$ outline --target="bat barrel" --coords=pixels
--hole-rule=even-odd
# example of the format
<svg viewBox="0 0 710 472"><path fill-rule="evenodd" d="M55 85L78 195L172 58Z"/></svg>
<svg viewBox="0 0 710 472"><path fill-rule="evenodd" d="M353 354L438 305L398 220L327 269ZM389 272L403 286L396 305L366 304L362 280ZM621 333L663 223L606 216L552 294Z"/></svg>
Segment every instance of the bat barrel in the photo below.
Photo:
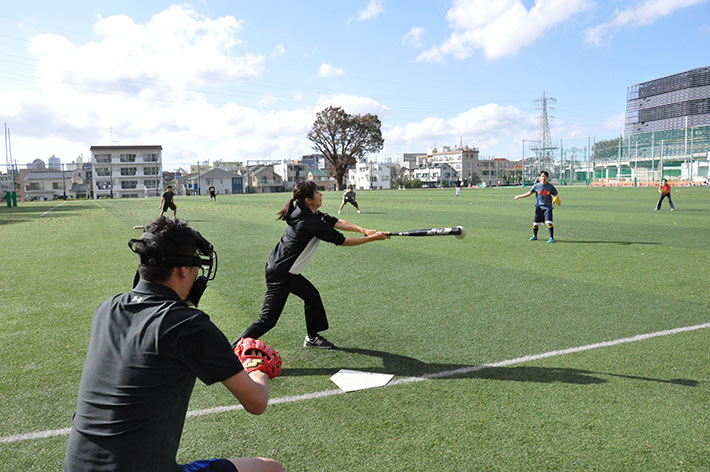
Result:
<svg viewBox="0 0 710 472"><path fill-rule="evenodd" d="M464 234L465 231L461 225L456 227L432 228L423 229L419 229L397 232L391 232L389 236L418 236L422 237L427 236L442 236L453 235L458 236Z"/></svg>

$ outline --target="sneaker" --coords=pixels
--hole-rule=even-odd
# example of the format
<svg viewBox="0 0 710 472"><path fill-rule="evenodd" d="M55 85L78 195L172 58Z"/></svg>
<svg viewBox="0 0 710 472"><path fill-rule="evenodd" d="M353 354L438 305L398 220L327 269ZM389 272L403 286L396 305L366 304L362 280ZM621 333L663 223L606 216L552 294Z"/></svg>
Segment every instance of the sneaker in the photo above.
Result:
<svg viewBox="0 0 710 472"><path fill-rule="evenodd" d="M659 211L659 208L654 208L654 211Z"/></svg>
<svg viewBox="0 0 710 472"><path fill-rule="evenodd" d="M335 349L335 345L323 337L318 335L313 338L306 336L304 342L303 346L308 347L324 349Z"/></svg>
<svg viewBox="0 0 710 472"><path fill-rule="evenodd" d="M555 241L556 240L552 237L550 237L547 242L548 243L554 243Z"/></svg>
<svg viewBox="0 0 710 472"><path fill-rule="evenodd" d="M360 213L362 212L359 210L357 210L358 215Z"/></svg>
<svg viewBox="0 0 710 472"><path fill-rule="evenodd" d="M670 211L675 211L674 207L673 209L672 207Z"/></svg>
<svg viewBox="0 0 710 472"><path fill-rule="evenodd" d="M529 241L533 241L537 240L537 236L532 236L529 240Z"/></svg>
<svg viewBox="0 0 710 472"><path fill-rule="evenodd" d="M341 211L339 209L338 214L341 214Z"/></svg>

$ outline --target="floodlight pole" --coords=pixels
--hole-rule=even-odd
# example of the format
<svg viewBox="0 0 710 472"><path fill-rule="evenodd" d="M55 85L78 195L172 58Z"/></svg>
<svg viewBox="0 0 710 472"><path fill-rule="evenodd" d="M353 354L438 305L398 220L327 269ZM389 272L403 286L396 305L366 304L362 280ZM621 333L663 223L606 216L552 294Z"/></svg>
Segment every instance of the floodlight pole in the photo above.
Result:
<svg viewBox="0 0 710 472"><path fill-rule="evenodd" d="M67 199L66 192L65 182L64 171L64 163L61 163L60 166L60 171L62 176L63 190L63 199L65 200Z"/></svg>

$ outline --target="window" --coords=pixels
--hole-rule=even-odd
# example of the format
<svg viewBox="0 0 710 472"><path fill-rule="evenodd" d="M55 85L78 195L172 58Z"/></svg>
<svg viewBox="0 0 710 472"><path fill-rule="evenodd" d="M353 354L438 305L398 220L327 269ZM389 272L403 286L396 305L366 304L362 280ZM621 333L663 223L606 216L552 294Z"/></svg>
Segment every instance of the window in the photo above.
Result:
<svg viewBox="0 0 710 472"><path fill-rule="evenodd" d="M27 190L31 191L42 190L44 189L44 187L42 183L36 182L32 182L34 183L30 183L27 187Z"/></svg>
<svg viewBox="0 0 710 472"><path fill-rule="evenodd" d="M121 196L121 198L138 198L138 194L134 193L123 193Z"/></svg>
<svg viewBox="0 0 710 472"><path fill-rule="evenodd" d="M109 154L96 154L95 157L95 162L98 163L110 163L111 161L111 155Z"/></svg>
<svg viewBox="0 0 710 472"><path fill-rule="evenodd" d="M121 182L121 189L136 189L137 187L138 182L135 180L129 180L131 181L126 180Z"/></svg>
<svg viewBox="0 0 710 472"><path fill-rule="evenodd" d="M157 175L158 173L158 167L154 167L153 166L149 167L144 167L143 171L143 175Z"/></svg>
<svg viewBox="0 0 710 472"><path fill-rule="evenodd" d="M52 184L52 188L55 190L57 190L61 188L59 182L53 182Z"/></svg>
<svg viewBox="0 0 710 472"><path fill-rule="evenodd" d="M122 167L120 170L121 175L124 176L132 176L136 175L137 171L137 168L133 167Z"/></svg>
<svg viewBox="0 0 710 472"><path fill-rule="evenodd" d="M158 162L159 158L159 154L155 153L151 153L153 154L143 154L143 162Z"/></svg>
<svg viewBox="0 0 710 472"><path fill-rule="evenodd" d="M144 186L147 188L157 188L158 184L158 180L154 180L150 179L152 180L145 180L144 182Z"/></svg>
<svg viewBox="0 0 710 472"><path fill-rule="evenodd" d="M96 168L96 175L99 176L109 176L110 174L110 169L108 168Z"/></svg>
<svg viewBox="0 0 710 472"><path fill-rule="evenodd" d="M112 187L111 186L110 182L97 182L96 185L97 189L100 190L108 190Z"/></svg>
<svg viewBox="0 0 710 472"><path fill-rule="evenodd" d="M267 185L267 177L265 176L259 178L259 185Z"/></svg>
<svg viewBox="0 0 710 472"><path fill-rule="evenodd" d="M136 155L134 154L120 154L120 162L124 163L127 162L135 162L136 160Z"/></svg>

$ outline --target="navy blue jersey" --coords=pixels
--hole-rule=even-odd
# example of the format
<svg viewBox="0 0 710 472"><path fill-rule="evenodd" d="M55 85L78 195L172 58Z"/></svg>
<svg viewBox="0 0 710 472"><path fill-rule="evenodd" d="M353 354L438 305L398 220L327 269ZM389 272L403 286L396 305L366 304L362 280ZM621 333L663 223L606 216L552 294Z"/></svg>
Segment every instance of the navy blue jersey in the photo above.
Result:
<svg viewBox="0 0 710 472"><path fill-rule="evenodd" d="M535 205L540 208L551 209L552 207L552 198L558 194L556 188L549 182L543 185L541 182L536 182L529 191L536 194L536 200Z"/></svg>

